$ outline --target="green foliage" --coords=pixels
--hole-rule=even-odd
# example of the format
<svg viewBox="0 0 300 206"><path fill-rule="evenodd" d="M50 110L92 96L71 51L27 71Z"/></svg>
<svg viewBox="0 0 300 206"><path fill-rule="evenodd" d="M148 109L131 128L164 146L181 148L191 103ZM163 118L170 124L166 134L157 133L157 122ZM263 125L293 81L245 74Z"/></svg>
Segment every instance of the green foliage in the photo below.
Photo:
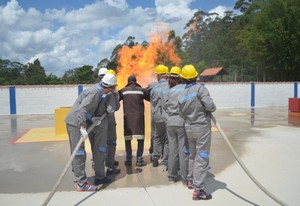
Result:
<svg viewBox="0 0 300 206"><path fill-rule="evenodd" d="M22 71L23 65L17 62L12 62L8 60L1 60L0 58L0 85L15 85L22 84L23 80Z"/></svg>
<svg viewBox="0 0 300 206"><path fill-rule="evenodd" d="M203 61L207 67L211 67L220 66L225 67L230 74L224 79L228 81L296 81L300 79L300 72L298 68L300 61L300 1L296 0L238 0L235 5L235 9L239 9L242 15L237 16L228 11L224 18L212 18L214 14L207 14L201 11L196 12L191 20L186 25L188 29L183 38L184 45L183 49L187 54L184 62L188 61L200 68L199 62Z"/></svg>
<svg viewBox="0 0 300 206"><path fill-rule="evenodd" d="M93 67L89 65L85 65L81 67L75 69L75 77L77 82L76 83L84 84L95 83L95 79L94 78L92 69Z"/></svg>
<svg viewBox="0 0 300 206"><path fill-rule="evenodd" d="M62 79L65 84L75 84L77 83L75 75L75 71L74 69L72 70L70 69L66 71L63 76Z"/></svg>
<svg viewBox="0 0 300 206"><path fill-rule="evenodd" d="M52 74L49 74L46 78L46 84L48 85L63 84L63 80L55 75L51 73Z"/></svg>
<svg viewBox="0 0 300 206"><path fill-rule="evenodd" d="M84 66L70 70L69 70L64 74L62 79L64 83L69 84L91 84L96 82L98 77L96 71L92 71L93 67L89 65L84 65Z"/></svg>
<svg viewBox="0 0 300 206"><path fill-rule="evenodd" d="M106 58L104 59L102 59L97 65L97 66L98 71L96 72L98 72L100 68L106 67L110 61Z"/></svg>
<svg viewBox="0 0 300 206"><path fill-rule="evenodd" d="M300 60L300 2L295 0L271 0L267 1L258 0L253 3L254 10L253 8L249 14L251 18L247 26L240 31L239 38L243 46L247 48L252 59L265 70L267 76L267 80L272 81L283 81L300 80L300 73L298 68Z"/></svg>
<svg viewBox="0 0 300 206"><path fill-rule="evenodd" d="M30 85L34 85L45 84L46 82L46 76L44 68L41 65L39 60L37 59L32 63L25 64L23 69L24 71L25 83Z"/></svg>
<svg viewBox="0 0 300 206"><path fill-rule="evenodd" d="M189 63L195 65L198 69L200 73L206 68L213 67L225 67L228 72L231 73L237 65L242 65L242 62L245 61L245 54L237 47L238 43L236 36L238 29L236 25L236 19L235 15L231 12L227 12L224 18L215 17L217 14L206 14L203 12L197 12L190 22L187 26L192 26L184 36L185 37L184 42L185 42L184 49L187 53ZM235 78L243 81L245 80L241 72L234 71L240 78ZM183 62L188 63L186 60ZM205 15L200 17L199 15Z"/></svg>

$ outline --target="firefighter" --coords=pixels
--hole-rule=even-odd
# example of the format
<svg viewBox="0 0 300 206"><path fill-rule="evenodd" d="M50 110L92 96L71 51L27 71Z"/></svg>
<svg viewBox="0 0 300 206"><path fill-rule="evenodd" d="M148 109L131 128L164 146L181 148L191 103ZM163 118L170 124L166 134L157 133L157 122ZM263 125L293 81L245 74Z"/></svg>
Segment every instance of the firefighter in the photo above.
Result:
<svg viewBox="0 0 300 206"><path fill-rule="evenodd" d="M118 174L122 171L120 169L116 167L118 163L115 159L116 150L117 142L116 125L115 112L119 110L120 106L119 99L119 94L117 90L115 90L110 94L108 96L109 100L108 100L110 105L112 105L114 112L108 114L107 119L108 117L108 124L107 133L108 131L107 138L107 147L108 147L106 159L106 164L107 168L106 175L111 175ZM106 73L110 73L114 75L116 75L116 73L113 69L108 69Z"/></svg>
<svg viewBox="0 0 300 206"><path fill-rule="evenodd" d="M188 180L193 182L188 185L190 189L194 188L193 196L193 200L206 199L213 197L205 192L205 185L204 181L206 177L209 167L209 159L211 143L211 122L210 113L215 111L216 107L211 97L207 88L196 82L198 74L193 65L187 65L182 68L181 77L185 80L186 84L184 91L178 96L180 116L184 119L184 125L188 141L190 151L189 160L189 167Z"/></svg>
<svg viewBox="0 0 300 206"><path fill-rule="evenodd" d="M101 80L102 80L107 71L107 68L100 68L98 72L98 75L100 84L101 84ZM89 139L91 147L91 151L93 151L94 142L94 138L89 135ZM93 159L91 159L92 161L92 167L94 170L94 163ZM103 99L105 98L102 98L102 106L103 108L106 106L103 106ZM89 123L88 121L88 125L91 125L92 124L91 120ZM104 119L102 122L103 122L106 120ZM101 113L99 110L98 113ZM104 124L105 123L101 124L104 125Z"/></svg>
<svg viewBox="0 0 300 206"><path fill-rule="evenodd" d="M177 66L172 67L168 76L168 81L170 89L168 95L165 105L165 109L168 115L167 122L167 134L169 145L168 171L169 182L171 183L176 182L181 178L183 182L187 182L188 166L188 159L189 155L188 142L185 134L184 127L184 119L179 116L178 100L178 96L182 93L185 87L185 84L180 84L181 79L180 77L181 69ZM178 167L179 169L179 173L181 177L179 178L178 173Z"/></svg>
<svg viewBox="0 0 300 206"><path fill-rule="evenodd" d="M159 160L161 156L163 156L162 161L162 170L167 170L168 152L168 141L166 131L166 121L167 115L164 109L164 102L165 96L168 92L169 88L167 80L168 71L168 67L164 65L157 65L155 71L157 77L157 81L149 84L147 88L146 87L146 92L149 97L151 106L151 114L154 132L153 133L153 148L152 163L153 167L157 167L159 164Z"/></svg>
<svg viewBox="0 0 300 206"><path fill-rule="evenodd" d="M111 116L115 116L113 114L109 114L103 121L104 122L110 120L107 124L103 123L102 126L102 132L101 136L103 135L105 136L107 140L107 144L108 148L107 147L106 164L107 168L108 166L107 172L106 170L107 175L116 174L120 173L121 170L116 168L117 167L119 163L115 159L116 136L115 134L110 132L109 134L109 127L111 130L112 125L108 124L113 122ZM102 101L100 106L98 108L98 115L103 112L103 108L105 111L105 108L110 107L109 109L113 112L119 109L120 106L119 103L118 97L115 97L116 95L115 89L114 93L108 93ZM103 67L99 69L98 74L99 79L100 83L106 73L111 73L114 75L116 74L104 67ZM91 146L93 152L94 136L89 135L89 138ZM95 169L95 164L92 158L92 168Z"/></svg>
<svg viewBox="0 0 300 206"><path fill-rule="evenodd" d="M145 110L144 105L144 100L146 97L145 90L138 84L135 76L128 76L128 84L123 88L119 91L120 97L120 101L123 100L124 126L124 133L126 154L126 158L125 165L130 167L132 164L132 154L131 139L137 139L138 144L136 158L137 156L136 166L141 167L147 164L143 159L144 144L145 132L145 119L144 114Z"/></svg>
<svg viewBox="0 0 300 206"><path fill-rule="evenodd" d="M102 96L114 91L115 90L116 80L115 76L111 74L106 74L103 79L101 83L96 84L96 85L86 89L78 96L72 107L65 120L70 143L71 153L72 153L81 138L88 139L88 134L86 129L87 125L87 119L91 119L94 115L101 101ZM94 148L98 148L95 154L97 164L95 164L95 180L94 185L90 183L87 179L85 168L86 160L86 154L84 141L77 152L73 161L72 162L72 170L74 174L77 185L77 191L96 191L98 183L106 183L108 182L103 171L97 169L101 167L99 164L103 163L102 170L104 167L104 162L105 154L98 155L106 146L106 138L99 138L99 141L94 141Z"/></svg>

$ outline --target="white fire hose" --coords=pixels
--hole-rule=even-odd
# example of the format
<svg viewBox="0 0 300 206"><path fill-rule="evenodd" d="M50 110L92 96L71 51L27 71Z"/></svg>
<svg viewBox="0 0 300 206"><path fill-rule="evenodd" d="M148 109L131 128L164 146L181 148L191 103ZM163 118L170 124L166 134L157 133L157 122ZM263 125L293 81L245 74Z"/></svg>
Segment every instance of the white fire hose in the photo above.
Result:
<svg viewBox="0 0 300 206"><path fill-rule="evenodd" d="M279 199L266 189L251 173L239 157L229 140L221 127L214 116L211 113L211 118L214 124L215 124L221 135L224 139L234 156L237 161L245 172L260 189L271 198L279 204L283 206L288 206L288 205Z"/></svg>
<svg viewBox="0 0 300 206"><path fill-rule="evenodd" d="M43 203L42 206L47 206L47 205L56 191L66 173L72 162L76 154L76 153L80 147L83 142L84 142L84 138L80 138L80 139L72 153L72 154L63 171L59 178L46 199ZM106 117L107 113L104 113L101 117L88 128L87 132L88 134L92 131L94 127L101 124L102 120Z"/></svg>

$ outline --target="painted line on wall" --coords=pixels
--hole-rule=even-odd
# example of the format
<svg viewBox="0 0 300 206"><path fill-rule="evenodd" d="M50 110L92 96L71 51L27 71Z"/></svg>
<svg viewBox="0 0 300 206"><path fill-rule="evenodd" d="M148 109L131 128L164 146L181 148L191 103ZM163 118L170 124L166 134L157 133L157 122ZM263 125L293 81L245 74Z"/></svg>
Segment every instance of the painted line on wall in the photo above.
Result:
<svg viewBox="0 0 300 206"><path fill-rule="evenodd" d="M253 82L251 82L251 109L254 109L255 107L255 83Z"/></svg>
<svg viewBox="0 0 300 206"><path fill-rule="evenodd" d="M294 82L294 98L298 98L298 82Z"/></svg>
<svg viewBox="0 0 300 206"><path fill-rule="evenodd" d="M82 85L78 85L78 95L80 95L81 94L83 90L83 86Z"/></svg>
<svg viewBox="0 0 300 206"><path fill-rule="evenodd" d="M15 87L9 87L9 91L10 107L10 114L13 115L11 114L16 114L16 96Z"/></svg>

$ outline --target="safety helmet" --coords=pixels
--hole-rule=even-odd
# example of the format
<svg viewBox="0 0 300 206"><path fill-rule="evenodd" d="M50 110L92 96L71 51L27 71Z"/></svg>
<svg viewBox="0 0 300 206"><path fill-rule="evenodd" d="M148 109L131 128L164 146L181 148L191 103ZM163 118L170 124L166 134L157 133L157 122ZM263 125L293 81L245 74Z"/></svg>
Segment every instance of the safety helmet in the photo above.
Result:
<svg viewBox="0 0 300 206"><path fill-rule="evenodd" d="M106 72L106 73L110 73L114 75L116 75L116 71L112 69L108 69Z"/></svg>
<svg viewBox="0 0 300 206"><path fill-rule="evenodd" d="M167 74L168 72L168 67L164 65L160 65L156 66L156 74L160 74L159 75L163 74Z"/></svg>
<svg viewBox="0 0 300 206"><path fill-rule="evenodd" d="M114 75L110 73L106 73L103 78L102 77L101 84L102 86L107 88L110 87L116 86L117 84L115 75Z"/></svg>
<svg viewBox="0 0 300 206"><path fill-rule="evenodd" d="M173 66L170 71L169 74L170 72L169 76L177 77L178 76L181 74L181 69L179 67L175 66Z"/></svg>
<svg viewBox="0 0 300 206"><path fill-rule="evenodd" d="M198 72L196 70L193 65L185 65L182 69L180 76L184 79L193 79L197 77L198 76Z"/></svg>
<svg viewBox="0 0 300 206"><path fill-rule="evenodd" d="M107 68L103 68L105 67L101 68L100 68L98 72L98 77L104 76L106 74L107 70Z"/></svg>

